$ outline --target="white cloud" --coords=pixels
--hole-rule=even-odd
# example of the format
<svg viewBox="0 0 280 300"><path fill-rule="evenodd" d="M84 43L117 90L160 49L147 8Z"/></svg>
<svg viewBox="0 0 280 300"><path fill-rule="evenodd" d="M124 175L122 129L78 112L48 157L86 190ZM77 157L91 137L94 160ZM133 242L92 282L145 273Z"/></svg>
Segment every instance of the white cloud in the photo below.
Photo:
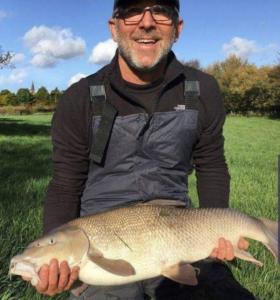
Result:
<svg viewBox="0 0 280 300"><path fill-rule="evenodd" d="M0 11L0 21L7 17L8 15L5 11L1 10Z"/></svg>
<svg viewBox="0 0 280 300"><path fill-rule="evenodd" d="M274 64L277 59L280 48L278 44L272 43L265 45L258 45L255 41L242 38L238 37L234 37L230 42L223 45L223 49L224 53L228 56L233 54L242 59L248 59L250 58L262 64Z"/></svg>
<svg viewBox="0 0 280 300"><path fill-rule="evenodd" d="M110 62L114 55L117 48L117 44L111 39L106 40L106 41L98 43L93 49L89 59L89 62L95 64L104 65Z"/></svg>
<svg viewBox="0 0 280 300"><path fill-rule="evenodd" d="M253 54L259 51L259 49L255 41L249 40L242 38L238 37L234 37L230 42L223 45L223 50L226 54L228 56L233 54L243 59L246 59Z"/></svg>
<svg viewBox="0 0 280 300"><path fill-rule="evenodd" d="M68 86L70 86L75 83L79 81L81 79L87 76L87 75L80 73L78 73L76 74L70 78L70 80L68 82Z"/></svg>
<svg viewBox="0 0 280 300"><path fill-rule="evenodd" d="M13 53L13 56L11 60L11 64L15 65L21 63L25 60L25 55L22 53Z"/></svg>
<svg viewBox="0 0 280 300"><path fill-rule="evenodd" d="M54 67L56 65L57 61L58 60L54 57L50 55L44 54L39 53L34 56L31 61L32 65L33 65L40 68L45 68Z"/></svg>
<svg viewBox="0 0 280 300"><path fill-rule="evenodd" d="M25 78L26 78L28 74L27 73L24 69L17 69L10 72L9 76L0 76L0 86L2 85L4 86L10 84L19 84L23 83Z"/></svg>
<svg viewBox="0 0 280 300"><path fill-rule="evenodd" d="M81 55L85 52L86 44L82 38L73 36L73 35L70 29L52 28L46 27L48 26L35 26L31 29L24 35L23 39L25 43L30 50L33 55L31 62L34 66L42 68L52 67L58 63L62 59L69 59Z"/></svg>

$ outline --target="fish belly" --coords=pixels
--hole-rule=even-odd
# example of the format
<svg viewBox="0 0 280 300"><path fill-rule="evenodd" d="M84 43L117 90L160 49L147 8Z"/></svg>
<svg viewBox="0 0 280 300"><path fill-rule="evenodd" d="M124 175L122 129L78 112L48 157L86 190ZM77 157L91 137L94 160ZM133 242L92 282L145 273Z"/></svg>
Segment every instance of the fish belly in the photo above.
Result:
<svg viewBox="0 0 280 300"><path fill-rule="evenodd" d="M147 279L155 277L160 275L160 269L158 266L146 267L140 266L136 264L132 264L135 270L135 275L127 276L122 276L116 275L105 270L88 260L80 270L79 275L79 279L85 283L92 285L106 286L115 285L121 285L130 283Z"/></svg>

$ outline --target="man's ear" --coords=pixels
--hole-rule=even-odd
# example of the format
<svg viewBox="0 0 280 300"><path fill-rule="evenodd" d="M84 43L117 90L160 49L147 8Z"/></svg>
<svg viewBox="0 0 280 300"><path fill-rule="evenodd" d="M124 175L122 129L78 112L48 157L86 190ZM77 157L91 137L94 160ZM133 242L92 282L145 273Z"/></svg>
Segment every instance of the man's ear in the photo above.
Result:
<svg viewBox="0 0 280 300"><path fill-rule="evenodd" d="M184 23L183 19L180 18L177 23L176 26L176 40L179 38L180 34L181 33L183 29Z"/></svg>
<svg viewBox="0 0 280 300"><path fill-rule="evenodd" d="M116 43L116 20L112 18L108 21L108 23L109 29L111 33L112 38Z"/></svg>

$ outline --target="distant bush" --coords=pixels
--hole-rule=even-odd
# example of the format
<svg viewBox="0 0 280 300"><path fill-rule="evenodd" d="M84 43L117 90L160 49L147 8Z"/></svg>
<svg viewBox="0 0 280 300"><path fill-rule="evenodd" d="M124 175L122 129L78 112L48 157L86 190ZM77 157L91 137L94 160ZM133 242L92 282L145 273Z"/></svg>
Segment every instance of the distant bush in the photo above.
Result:
<svg viewBox="0 0 280 300"><path fill-rule="evenodd" d="M27 115L32 113L26 106L22 105L18 106L6 106L0 107L0 114L8 114L23 115Z"/></svg>
<svg viewBox="0 0 280 300"><path fill-rule="evenodd" d="M29 89L24 88L20 88L15 94L6 89L0 91L0 114L15 114L19 115L26 114L30 114L40 112L54 112L58 100L61 96L63 92L56 88L49 93L45 87L40 87L36 93L32 93Z"/></svg>
<svg viewBox="0 0 280 300"><path fill-rule="evenodd" d="M43 113L50 113L55 111L55 105L51 105L47 106L48 105L43 106L39 105L30 105L26 104L28 105L20 105L14 106L8 105L10 106L4 106L0 107L0 114L6 114L23 115L27 115L40 112Z"/></svg>

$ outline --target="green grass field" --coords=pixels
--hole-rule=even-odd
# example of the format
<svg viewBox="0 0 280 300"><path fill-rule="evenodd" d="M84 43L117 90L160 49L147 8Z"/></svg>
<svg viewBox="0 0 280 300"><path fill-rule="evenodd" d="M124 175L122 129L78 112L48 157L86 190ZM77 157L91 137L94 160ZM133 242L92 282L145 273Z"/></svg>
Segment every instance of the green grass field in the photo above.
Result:
<svg viewBox="0 0 280 300"><path fill-rule="evenodd" d="M32 300L47 299L38 294L26 283L15 277L10 280L7 275L9 261L11 257L21 251L31 241L40 235L42 224L42 205L47 185L51 175L51 158L50 125L51 115L37 115L28 116L0 116L0 267L0 300L17 299ZM277 157L280 153L280 120L257 117L234 117L228 117L225 128L226 154L232 179L231 184L231 206L255 216L277 219ZM274 261L269 252L257 243L251 242L251 253L266 264L263 268L259 268L249 263L237 261L238 268L232 267L234 274L241 283L261 299L270 300L280 300L280 267ZM190 194L197 204L194 176L192 174L190 182ZM51 299L66 299L68 295L64 294Z"/></svg>

